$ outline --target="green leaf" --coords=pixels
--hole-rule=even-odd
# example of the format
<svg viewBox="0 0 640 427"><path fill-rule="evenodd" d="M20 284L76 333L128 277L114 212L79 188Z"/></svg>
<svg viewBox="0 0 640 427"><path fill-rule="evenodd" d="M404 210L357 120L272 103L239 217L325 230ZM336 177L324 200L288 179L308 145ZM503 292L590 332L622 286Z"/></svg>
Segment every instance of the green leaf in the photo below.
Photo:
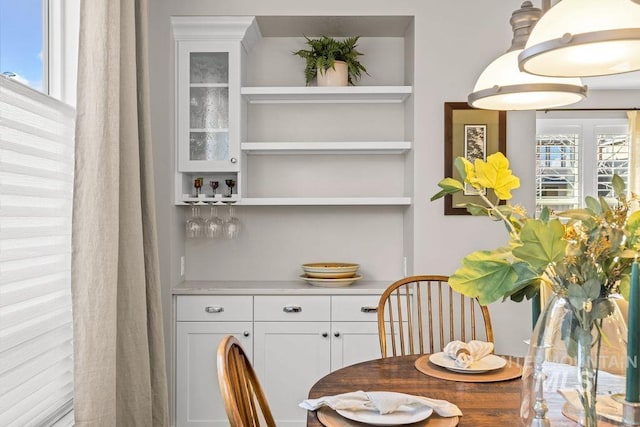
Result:
<svg viewBox="0 0 640 427"><path fill-rule="evenodd" d="M464 164L461 157L457 157L454 161L454 166L458 172L463 182L466 180L466 172Z"/></svg>
<svg viewBox="0 0 640 427"><path fill-rule="evenodd" d="M618 175L614 174L611 181L612 187L614 191L615 196L618 197L625 195L625 183L623 179Z"/></svg>
<svg viewBox="0 0 640 427"><path fill-rule="evenodd" d="M569 300L571 304L574 308L581 309L587 301L587 295L583 287L574 283L570 283L568 287L568 294Z"/></svg>
<svg viewBox="0 0 640 427"><path fill-rule="evenodd" d="M590 210L584 209L572 209L570 210L564 211L557 214L558 217L567 218L578 220L585 222L593 222L593 214Z"/></svg>
<svg viewBox="0 0 640 427"><path fill-rule="evenodd" d="M612 314L614 310L614 306L615 302L611 301L611 299L603 298L596 301L592 309L592 317L595 319L603 319L607 317Z"/></svg>
<svg viewBox="0 0 640 427"><path fill-rule="evenodd" d="M606 214L612 214L611 208L605 198L601 196L599 196L600 205L601 205L603 213Z"/></svg>
<svg viewBox="0 0 640 427"><path fill-rule="evenodd" d="M436 200L444 196L449 194L453 194L463 190L463 184L459 181L455 179L451 178L445 178L438 183L438 185L442 190L431 197L431 201Z"/></svg>
<svg viewBox="0 0 640 427"><path fill-rule="evenodd" d="M602 209L600 203L594 198L590 196L586 196L585 199L585 203L588 209L592 211L594 215L601 215L602 213Z"/></svg>
<svg viewBox="0 0 640 427"><path fill-rule="evenodd" d="M541 212L540 216L540 220L544 223L547 223L549 220L550 216L550 212L547 206L545 206Z"/></svg>
<svg viewBox="0 0 640 427"><path fill-rule="evenodd" d="M530 264L532 268L541 273L551 263L559 262L564 258L567 242L563 240L564 232L564 226L558 219L550 221L546 224L539 220L530 220L525 223L520 233L521 246L513 249L513 255Z"/></svg>
<svg viewBox="0 0 640 427"><path fill-rule="evenodd" d="M476 216L488 216L489 214L489 209L485 206L472 203L465 203L467 204L463 204L463 205L471 215Z"/></svg>
<svg viewBox="0 0 640 427"><path fill-rule="evenodd" d="M626 301L629 301L630 289L630 275L626 274L628 275L622 275L619 286L619 291L620 293Z"/></svg>
<svg viewBox="0 0 640 427"><path fill-rule="evenodd" d="M640 209L631 214L627 220L626 228L626 233L630 238L629 246L633 246L640 236L639 229L640 231Z"/></svg>
<svg viewBox="0 0 640 427"><path fill-rule="evenodd" d="M476 251L466 256L462 262L463 266L457 270L449 279L449 283L454 290L467 296L478 299L481 304L485 305L498 300L511 291L518 279L518 275L508 259L510 252L507 248L502 248L495 251Z"/></svg>
<svg viewBox="0 0 640 427"><path fill-rule="evenodd" d="M593 300L597 299L600 295L601 290L601 286L600 281L594 278L591 278L584 283L583 288L586 295L589 299Z"/></svg>

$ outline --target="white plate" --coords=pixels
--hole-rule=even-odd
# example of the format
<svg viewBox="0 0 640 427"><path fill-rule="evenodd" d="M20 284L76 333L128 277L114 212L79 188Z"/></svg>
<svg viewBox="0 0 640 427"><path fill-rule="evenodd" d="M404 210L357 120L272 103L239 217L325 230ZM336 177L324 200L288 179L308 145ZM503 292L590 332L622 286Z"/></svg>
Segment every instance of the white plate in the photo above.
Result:
<svg viewBox="0 0 640 427"><path fill-rule="evenodd" d="M307 277L303 274L300 278L306 281L310 284L314 286L323 287L342 287L351 285L354 282L361 279L363 276L357 276L346 278L336 278L328 279Z"/></svg>
<svg viewBox="0 0 640 427"><path fill-rule="evenodd" d="M356 421L372 425L383 426L393 426L414 423L426 419L433 413L433 409L425 405L415 406L402 405L392 413L382 415L376 409L366 410L350 410L342 409L336 410L337 413L346 418ZM386 392L367 392L371 395L378 395L385 394L389 395L402 393Z"/></svg>
<svg viewBox="0 0 640 427"><path fill-rule="evenodd" d="M442 352L430 354L429 361L439 366L458 373L481 373L501 369L506 365L506 361L504 358L491 354L486 356L480 360L473 362L470 366L466 368L458 366L453 359Z"/></svg>

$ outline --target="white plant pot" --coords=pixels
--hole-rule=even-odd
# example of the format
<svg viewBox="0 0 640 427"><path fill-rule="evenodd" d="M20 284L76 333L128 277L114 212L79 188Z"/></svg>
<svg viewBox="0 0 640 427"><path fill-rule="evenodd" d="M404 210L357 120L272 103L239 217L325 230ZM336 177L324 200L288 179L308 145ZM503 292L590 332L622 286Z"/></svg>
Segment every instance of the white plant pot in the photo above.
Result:
<svg viewBox="0 0 640 427"><path fill-rule="evenodd" d="M317 86L348 86L348 68L346 62L342 61L335 61L334 65L335 69L329 68L326 70L317 69Z"/></svg>

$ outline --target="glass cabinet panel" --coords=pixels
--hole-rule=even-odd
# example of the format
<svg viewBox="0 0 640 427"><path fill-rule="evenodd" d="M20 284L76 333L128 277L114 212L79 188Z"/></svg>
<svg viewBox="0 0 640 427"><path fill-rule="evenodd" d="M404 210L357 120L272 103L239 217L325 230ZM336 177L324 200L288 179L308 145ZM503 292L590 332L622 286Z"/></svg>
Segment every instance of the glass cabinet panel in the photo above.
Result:
<svg viewBox="0 0 640 427"><path fill-rule="evenodd" d="M193 161L222 160L229 160L229 52L189 52L189 93L190 97L189 116L190 129L189 138L189 160Z"/></svg>

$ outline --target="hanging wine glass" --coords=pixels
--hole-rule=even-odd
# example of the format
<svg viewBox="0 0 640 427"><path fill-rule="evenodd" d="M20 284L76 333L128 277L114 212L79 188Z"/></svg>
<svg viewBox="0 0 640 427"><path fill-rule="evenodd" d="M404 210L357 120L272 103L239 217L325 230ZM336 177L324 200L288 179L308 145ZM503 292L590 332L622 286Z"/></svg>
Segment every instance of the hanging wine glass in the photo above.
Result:
<svg viewBox="0 0 640 427"><path fill-rule="evenodd" d="M216 195L216 191L219 186L219 183L220 182L211 180L212 181L209 181L210 186L212 189L212 197L214 197L214 199Z"/></svg>
<svg viewBox="0 0 640 427"><path fill-rule="evenodd" d="M200 238L203 236L204 228L204 223L203 219L199 215L199 209L194 203L190 203L191 207L191 216L186 222L186 233L188 238Z"/></svg>
<svg viewBox="0 0 640 427"><path fill-rule="evenodd" d="M211 239L216 239L221 238L224 230L224 222L217 214L217 207L212 202L210 205L210 216L205 222L205 232L207 237Z"/></svg>
<svg viewBox="0 0 640 427"><path fill-rule="evenodd" d="M225 182L228 188L228 192L227 197L232 197L233 191L234 186L235 188L236 182L236 181L232 179L226 179Z"/></svg>
<svg viewBox="0 0 640 427"><path fill-rule="evenodd" d="M200 187L201 189L203 182L203 178L201 177L199 177L194 179L195 197L198 197L200 192Z"/></svg>
<svg viewBox="0 0 640 427"><path fill-rule="evenodd" d="M229 218L225 221L224 226L224 237L227 239L237 239L240 229L240 223L239 219L235 215L235 209L233 205L229 203Z"/></svg>

